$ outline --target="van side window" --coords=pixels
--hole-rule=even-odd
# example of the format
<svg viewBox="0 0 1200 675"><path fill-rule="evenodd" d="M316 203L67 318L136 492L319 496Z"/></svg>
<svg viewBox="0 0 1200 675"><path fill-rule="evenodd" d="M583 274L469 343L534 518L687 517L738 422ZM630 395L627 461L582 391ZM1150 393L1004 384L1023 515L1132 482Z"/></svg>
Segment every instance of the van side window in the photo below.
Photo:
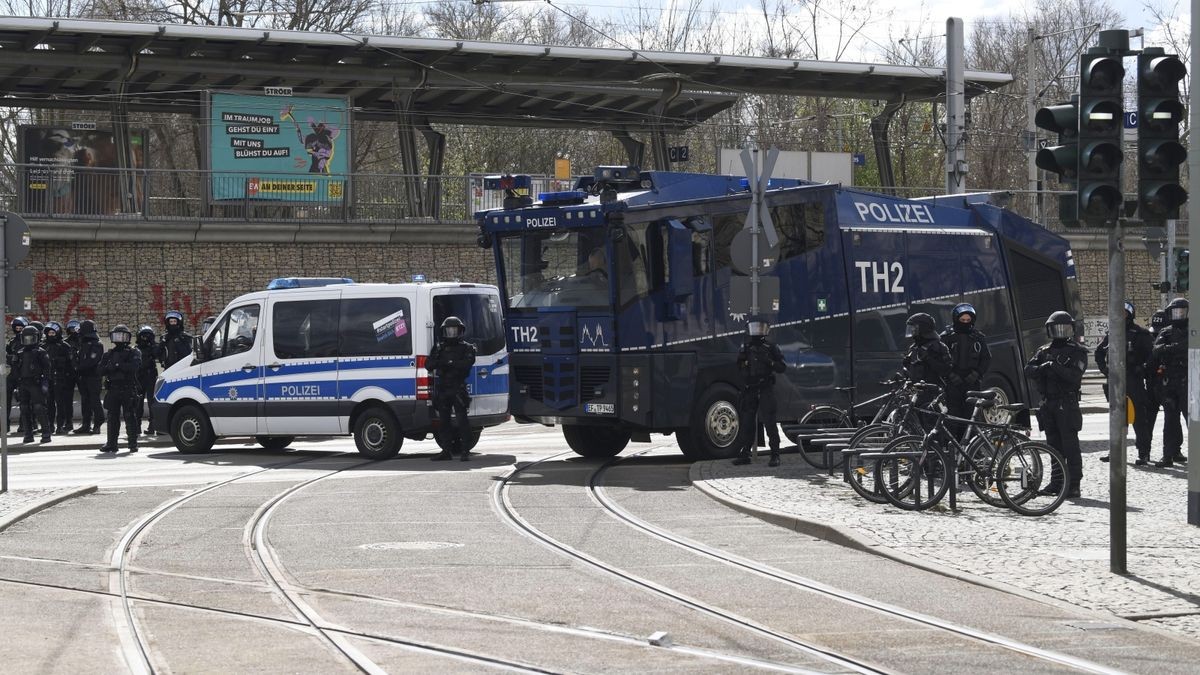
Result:
<svg viewBox="0 0 1200 675"><path fill-rule="evenodd" d="M260 305L254 304L236 307L224 316L210 334L207 343L207 349L210 359L216 359L250 351L256 340L260 311Z"/></svg>
<svg viewBox="0 0 1200 675"><path fill-rule="evenodd" d="M472 293L464 294L435 295L432 300L435 331L435 337L440 340L440 325L447 316L455 316L462 320L466 327L464 338L475 346L478 355L483 356L494 354L505 348L505 340L500 305L497 297L489 294Z"/></svg>
<svg viewBox="0 0 1200 675"><path fill-rule="evenodd" d="M715 270L721 270L731 267L731 245L733 238L745 227L746 212L721 214L713 216L712 243L714 256Z"/></svg>
<svg viewBox="0 0 1200 675"><path fill-rule="evenodd" d="M332 357L337 355L338 343L339 300L332 299L281 302L274 304L272 316L273 347L275 355L282 359Z"/></svg>
<svg viewBox="0 0 1200 675"><path fill-rule="evenodd" d="M780 237L780 258L785 259L803 254L807 251L819 249L825 244L825 211L823 202L809 202L770 207L771 218Z"/></svg>
<svg viewBox="0 0 1200 675"><path fill-rule="evenodd" d="M372 298L343 298L341 302L340 329L340 356L408 356L412 354L412 341L413 319L408 299L399 297L376 297Z"/></svg>

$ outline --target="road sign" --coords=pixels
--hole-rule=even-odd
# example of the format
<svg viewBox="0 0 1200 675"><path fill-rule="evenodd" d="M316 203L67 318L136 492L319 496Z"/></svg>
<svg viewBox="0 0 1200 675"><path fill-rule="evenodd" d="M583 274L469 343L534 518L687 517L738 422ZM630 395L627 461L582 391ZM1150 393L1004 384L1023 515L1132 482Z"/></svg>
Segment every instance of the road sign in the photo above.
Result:
<svg viewBox="0 0 1200 675"><path fill-rule="evenodd" d="M0 212L0 218L4 231L4 257L7 261L10 268L23 261L28 257L30 245L30 234L27 224L21 216L8 212Z"/></svg>
<svg viewBox="0 0 1200 675"><path fill-rule="evenodd" d="M755 259L753 248L753 241L754 235L748 230L743 229L734 236L730 244L731 264L735 271L741 274L749 275ZM760 231L757 252L759 274L768 273L773 270L778 259L779 246L772 247L767 245L764 235Z"/></svg>
<svg viewBox="0 0 1200 675"><path fill-rule="evenodd" d="M730 312L736 314L750 314L752 307L752 290L751 277L745 276L732 276L730 280ZM758 302L760 314L775 313L779 311L780 297L780 278L773 276L761 276L757 278L759 286L758 291L759 298Z"/></svg>
<svg viewBox="0 0 1200 675"><path fill-rule="evenodd" d="M865 154L861 153L852 153L852 164L855 166L866 166L866 158Z"/></svg>
<svg viewBox="0 0 1200 675"><path fill-rule="evenodd" d="M676 163L687 162L689 159L689 146L674 146L668 148L668 160L672 163Z"/></svg>
<svg viewBox="0 0 1200 675"><path fill-rule="evenodd" d="M32 296L33 282L32 271L27 269L10 269L7 273L4 290L6 307L8 312L27 312L33 309L33 300Z"/></svg>

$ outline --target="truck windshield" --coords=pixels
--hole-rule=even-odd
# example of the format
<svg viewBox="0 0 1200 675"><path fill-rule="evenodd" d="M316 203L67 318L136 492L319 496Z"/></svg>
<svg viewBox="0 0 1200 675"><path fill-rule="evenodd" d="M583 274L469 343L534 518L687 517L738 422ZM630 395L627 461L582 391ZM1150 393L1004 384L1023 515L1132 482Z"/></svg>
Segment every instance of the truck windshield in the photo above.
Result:
<svg viewBox="0 0 1200 675"><path fill-rule="evenodd" d="M610 263L607 258L603 228L580 230L540 232L528 232L503 239L501 246L505 275L505 285L510 308L531 308L560 306L583 307L597 307L608 306L610 302Z"/></svg>

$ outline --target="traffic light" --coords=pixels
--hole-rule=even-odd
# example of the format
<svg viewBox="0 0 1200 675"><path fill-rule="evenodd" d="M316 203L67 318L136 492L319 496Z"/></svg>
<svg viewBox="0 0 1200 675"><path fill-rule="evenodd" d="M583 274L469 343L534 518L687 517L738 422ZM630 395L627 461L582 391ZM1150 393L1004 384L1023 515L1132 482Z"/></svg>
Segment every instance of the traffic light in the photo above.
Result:
<svg viewBox="0 0 1200 675"><path fill-rule="evenodd" d="M1057 134L1057 144L1040 149L1035 156L1035 165L1048 172L1057 174L1061 189L1075 190L1078 167L1078 97L1073 97L1071 102L1044 107L1036 111L1034 122L1038 127ZM1067 227L1078 225L1078 214L1077 200L1074 195L1060 195L1059 204L1060 221Z"/></svg>
<svg viewBox="0 0 1200 675"><path fill-rule="evenodd" d="M1189 292L1189 265L1190 251L1187 249L1175 249L1175 291L1179 293L1185 293Z"/></svg>
<svg viewBox="0 0 1200 675"><path fill-rule="evenodd" d="M1179 83L1186 75L1186 68L1179 58L1165 53L1162 48L1151 47L1144 49L1137 59L1138 63L1138 202L1141 219L1148 222L1179 218L1179 207L1187 200L1187 193L1180 183L1180 165L1187 159L1187 151L1179 142L1180 126L1185 110L1180 100Z"/></svg>
<svg viewBox="0 0 1200 675"><path fill-rule="evenodd" d="M1122 103L1122 82L1125 72L1120 57L1103 48L1094 48L1080 57L1080 80L1078 138L1078 199L1079 217L1092 226L1115 226L1123 205L1121 182L1123 108Z"/></svg>

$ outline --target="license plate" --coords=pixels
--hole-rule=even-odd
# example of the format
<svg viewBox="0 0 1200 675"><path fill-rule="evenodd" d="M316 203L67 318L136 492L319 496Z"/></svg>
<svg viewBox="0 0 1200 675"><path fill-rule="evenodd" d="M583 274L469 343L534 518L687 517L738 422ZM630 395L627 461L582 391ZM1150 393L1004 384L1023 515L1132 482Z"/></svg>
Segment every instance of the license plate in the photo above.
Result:
<svg viewBox="0 0 1200 675"><path fill-rule="evenodd" d="M591 414L615 414L615 405L608 403L587 403L585 406L585 412Z"/></svg>

